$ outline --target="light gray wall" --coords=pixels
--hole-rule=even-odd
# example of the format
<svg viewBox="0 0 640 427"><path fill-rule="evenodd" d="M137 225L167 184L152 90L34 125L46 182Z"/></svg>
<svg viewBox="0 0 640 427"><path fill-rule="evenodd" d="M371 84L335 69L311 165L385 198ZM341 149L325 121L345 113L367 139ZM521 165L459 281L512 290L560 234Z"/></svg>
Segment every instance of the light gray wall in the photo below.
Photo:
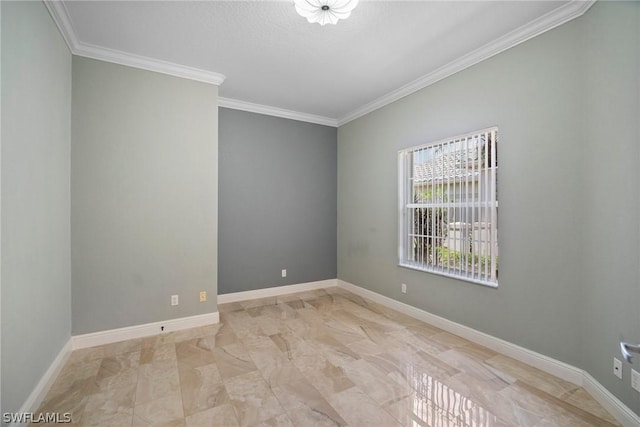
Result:
<svg viewBox="0 0 640 427"><path fill-rule="evenodd" d="M585 221L584 246L584 294L586 298L582 319L582 331L585 345L584 368L640 415L640 396L630 388L630 365L624 362L622 382L611 374L612 358L620 356L618 344L621 337L633 342L640 342L640 213L640 19L640 2L601 3L597 2L583 20L585 55L584 68L586 104L584 144L589 147L586 151L584 182L586 191L583 212ZM640 363L637 357L632 367L640 372Z"/></svg>
<svg viewBox="0 0 640 427"><path fill-rule="evenodd" d="M42 2L1 2L2 62L1 96L2 126L1 186L2 268L1 278L2 288L1 333L2 337L2 412L19 410L69 338L71 329L69 211L69 163L71 96L71 54Z"/></svg>
<svg viewBox="0 0 640 427"><path fill-rule="evenodd" d="M639 190L638 161L638 3L614 4L598 2L586 15L339 128L338 137L338 273L339 278L571 364L584 367L635 411L639 411L637 397L630 389L628 376L623 385L615 384L610 372L619 332L638 341L638 317L638 199ZM498 290L397 267L397 150L490 126L500 126L499 217L500 273ZM407 294L400 293L400 282L409 285ZM616 244L627 239L622 250Z"/></svg>
<svg viewBox="0 0 640 427"><path fill-rule="evenodd" d="M579 297L580 275L567 266L579 262L582 230L575 218L575 206L581 202L582 140L576 129L580 129L583 117L575 108L579 104L581 87L575 77L580 65L575 48L580 36L571 23L519 46L339 128L338 139L338 278L345 280L559 359L578 363L577 355L573 352L580 342L577 333L579 306L573 302ZM435 275L397 267L397 150L488 127L499 126L499 202L500 286L498 290ZM407 294L400 293L400 282L409 285Z"/></svg>
<svg viewBox="0 0 640 427"><path fill-rule="evenodd" d="M217 86L89 59L73 57L72 139L71 150L71 214L73 335L212 312L216 311L217 277L217 165L218 147ZM200 304L198 297L201 290L208 291L208 301ZM171 294L180 295L180 305L170 306Z"/></svg>
<svg viewBox="0 0 640 427"><path fill-rule="evenodd" d="M219 192L220 205L219 216L219 294L336 278L336 154L337 132L335 128L269 116L228 109L220 108L219 113L220 130L219 135L220 171ZM287 278L280 277L282 268L287 269Z"/></svg>

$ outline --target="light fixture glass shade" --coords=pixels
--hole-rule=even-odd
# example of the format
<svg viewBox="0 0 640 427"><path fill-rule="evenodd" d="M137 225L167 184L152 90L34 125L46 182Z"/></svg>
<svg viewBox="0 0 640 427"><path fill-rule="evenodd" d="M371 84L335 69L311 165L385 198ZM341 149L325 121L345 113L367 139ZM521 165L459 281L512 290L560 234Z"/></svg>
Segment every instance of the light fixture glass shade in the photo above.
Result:
<svg viewBox="0 0 640 427"><path fill-rule="evenodd" d="M352 10L358 5L358 0L294 0L296 9L299 14L307 19L309 23L318 23L323 26L326 24L336 24L341 19L345 19L349 17Z"/></svg>

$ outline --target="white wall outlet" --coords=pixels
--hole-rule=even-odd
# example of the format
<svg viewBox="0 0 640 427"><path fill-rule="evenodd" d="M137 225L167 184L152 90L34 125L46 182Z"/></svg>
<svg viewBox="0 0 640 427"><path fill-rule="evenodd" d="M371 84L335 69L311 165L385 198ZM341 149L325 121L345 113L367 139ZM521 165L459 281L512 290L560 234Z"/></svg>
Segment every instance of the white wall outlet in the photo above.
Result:
<svg viewBox="0 0 640 427"><path fill-rule="evenodd" d="M406 293L407 291L407 285L404 283L402 283L401 286L401 291L402 293Z"/></svg>
<svg viewBox="0 0 640 427"><path fill-rule="evenodd" d="M286 269L282 269L281 274L283 278L286 277L287 277L287 271Z"/></svg>
<svg viewBox="0 0 640 427"><path fill-rule="evenodd" d="M199 300L200 302L204 302L207 301L207 292L205 291L201 291L199 295Z"/></svg>
<svg viewBox="0 0 640 427"><path fill-rule="evenodd" d="M640 392L640 373L632 368L631 377L631 385L633 389L639 392Z"/></svg>
<svg viewBox="0 0 640 427"><path fill-rule="evenodd" d="M179 299L178 295L172 295L171 298L171 305L173 306L177 306L179 303Z"/></svg>
<svg viewBox="0 0 640 427"><path fill-rule="evenodd" d="M614 357L613 371L614 375L620 379L622 379L622 363L619 359L615 358Z"/></svg>

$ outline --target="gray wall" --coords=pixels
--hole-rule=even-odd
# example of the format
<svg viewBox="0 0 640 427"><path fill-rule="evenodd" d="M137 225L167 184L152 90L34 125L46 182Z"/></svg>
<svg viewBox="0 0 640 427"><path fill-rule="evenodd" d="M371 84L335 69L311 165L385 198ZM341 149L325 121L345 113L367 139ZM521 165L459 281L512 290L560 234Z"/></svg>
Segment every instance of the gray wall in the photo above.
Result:
<svg viewBox="0 0 640 427"><path fill-rule="evenodd" d="M586 15L339 128L338 137L338 273L339 278L571 364L584 367L635 411L640 412L637 396L630 388L628 372L622 385L611 374L612 356L619 353L615 344L621 332L632 340L640 340L637 308L640 294L638 279L638 196L640 192L638 174L638 3L616 4L598 2ZM498 124L500 137L499 219L500 269L499 289L495 289L397 267L397 150ZM407 295L399 291L403 282L408 284Z"/></svg>
<svg viewBox="0 0 640 427"><path fill-rule="evenodd" d="M84 58L73 57L73 74L71 173L72 311L73 335L212 312L216 312L217 276L217 131L217 86ZM200 290L207 290L209 300L203 303L197 302ZM170 306L171 294L180 294L180 305Z"/></svg>
<svg viewBox="0 0 640 427"><path fill-rule="evenodd" d="M219 294L336 278L336 128L228 109L219 108L220 129L219 137L220 168L219 195L220 202L219 219ZM282 268L287 269L287 278L280 277Z"/></svg>
<svg viewBox="0 0 640 427"><path fill-rule="evenodd" d="M2 122L2 157L1 161L2 295L1 324L2 348L2 411L18 411L70 337L71 325L70 316L69 161L71 99L71 54L42 2L1 2L2 60L1 98Z"/></svg>
<svg viewBox="0 0 640 427"><path fill-rule="evenodd" d="M583 68L586 100L584 144L589 147L586 151L584 182L585 189L584 220L584 257L583 261L585 305L583 309L582 326L585 347L584 368L640 415L640 395L630 388L630 364L623 364L623 382L612 375L612 356L620 357L618 343L621 337L634 342L640 342L640 188L640 68L640 2L602 4L598 2L583 20L585 55ZM637 357L632 367L640 372L640 364Z"/></svg>

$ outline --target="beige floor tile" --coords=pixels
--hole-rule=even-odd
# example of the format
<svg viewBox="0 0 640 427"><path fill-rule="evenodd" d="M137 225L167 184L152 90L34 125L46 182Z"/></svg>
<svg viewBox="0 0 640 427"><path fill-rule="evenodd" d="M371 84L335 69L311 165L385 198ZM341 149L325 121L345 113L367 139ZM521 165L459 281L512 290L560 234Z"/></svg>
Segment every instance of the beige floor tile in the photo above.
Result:
<svg viewBox="0 0 640 427"><path fill-rule="evenodd" d="M161 360L148 364L144 364L140 366L138 373L138 377L135 401L136 405L159 399L166 395L174 393L180 393L180 378L179 378L177 361L173 360Z"/></svg>
<svg viewBox="0 0 640 427"><path fill-rule="evenodd" d="M119 390L128 390L133 386L134 390L137 382L140 355L140 351L126 353L103 358L92 386L89 390L90 394L109 392L116 392Z"/></svg>
<svg viewBox="0 0 640 427"><path fill-rule="evenodd" d="M285 332L271 335L270 338L280 351L285 355L287 359L292 360L298 357L309 355L317 353L317 349L312 348L312 344L307 340L296 334L291 332Z"/></svg>
<svg viewBox="0 0 640 427"><path fill-rule="evenodd" d="M613 424L618 422L596 401L583 389L579 388L573 392L567 397L564 400L569 403Z"/></svg>
<svg viewBox="0 0 640 427"><path fill-rule="evenodd" d="M551 375L504 355L498 354L498 355L486 360L486 363L505 373L547 393L560 398L565 397L576 390L578 386Z"/></svg>
<svg viewBox="0 0 640 427"><path fill-rule="evenodd" d="M133 421L133 427L162 426L162 427L177 426L185 426L182 402L179 391L173 391L160 398L141 404L136 404L134 408Z"/></svg>
<svg viewBox="0 0 640 427"><path fill-rule="evenodd" d="M343 368L347 377L375 401L380 405L399 400L410 395L412 391L408 384L402 385L369 363L363 360L360 360L347 364Z"/></svg>
<svg viewBox="0 0 640 427"><path fill-rule="evenodd" d="M141 348L140 355L140 365L151 363L167 361L177 361L176 348L175 343L165 343Z"/></svg>
<svg viewBox="0 0 640 427"><path fill-rule="evenodd" d="M270 388L258 372L252 372L250 373L238 376L225 381L225 386L228 392L231 403L242 426L256 425L261 422L275 417L284 414L285 412L280 403Z"/></svg>
<svg viewBox="0 0 640 427"><path fill-rule="evenodd" d="M289 364L281 367L279 371L273 373L270 379L269 384L275 395L295 425L346 425L345 421L335 410L319 391L307 380L293 364Z"/></svg>
<svg viewBox="0 0 640 427"><path fill-rule="evenodd" d="M274 417L264 421L262 421L257 425L260 427L294 427L294 426L289 417L285 414L281 414L281 415Z"/></svg>
<svg viewBox="0 0 640 427"><path fill-rule="evenodd" d="M228 345L238 343L238 338L229 324L225 323L221 323L219 328L215 334L208 338L212 343L214 347L220 347Z"/></svg>
<svg viewBox="0 0 640 427"><path fill-rule="evenodd" d="M74 424L87 426L287 426L447 426L520 427L577 426L618 426L617 422L582 388L498 353L339 288L333 288L219 305L221 323L74 351L38 409L42 412L72 412Z"/></svg>
<svg viewBox="0 0 640 427"><path fill-rule="evenodd" d="M106 391L88 396L83 414L80 421L80 425L86 425L90 426L99 425L126 425L130 424L133 416L133 412L136 382L119 388L110 389Z"/></svg>
<svg viewBox="0 0 640 427"><path fill-rule="evenodd" d="M180 365L186 365L192 367L196 367L215 363L215 359L213 351L215 347L211 341L203 337L201 338L196 338L179 342L175 345L177 360Z"/></svg>
<svg viewBox="0 0 640 427"><path fill-rule="evenodd" d="M481 381L488 387L496 391L502 390L515 382L515 378L492 366L476 359L456 349L452 349L442 353L437 357L442 361L464 373Z"/></svg>
<svg viewBox="0 0 640 427"><path fill-rule="evenodd" d="M529 427L534 425L542 420L543 416L531 408L522 405L518 402L510 397L506 391L508 387L498 392L491 386L487 386L486 382L465 373L461 373L448 379L441 385L437 387L447 390L447 393L454 393L457 399L465 399L480 408L477 413L490 413L492 417L495 416L515 426Z"/></svg>
<svg viewBox="0 0 640 427"><path fill-rule="evenodd" d="M132 425L133 413L133 407L128 409L112 413L98 413L92 412L84 415L80 421L79 425L83 427L123 427Z"/></svg>
<svg viewBox="0 0 640 427"><path fill-rule="evenodd" d="M179 366L180 386L182 393L182 401L185 415L189 416L202 411L218 406L229 403L229 397L225 388L217 365L213 364L209 364L196 367L186 366Z"/></svg>
<svg viewBox="0 0 640 427"><path fill-rule="evenodd" d="M220 372L221 376L226 379L258 370L246 348L240 343L235 343L227 346L215 348L213 351L216 363Z"/></svg>
<svg viewBox="0 0 640 427"><path fill-rule="evenodd" d="M326 398L347 389L355 386L342 367L336 366L329 362L325 357L320 354L302 357L293 361L294 364L300 373Z"/></svg>
<svg viewBox="0 0 640 427"><path fill-rule="evenodd" d="M173 338L173 340L177 343L194 339L208 337L214 335L218 332L221 327L220 323L216 324L213 324L172 332L170 334Z"/></svg>
<svg viewBox="0 0 640 427"><path fill-rule="evenodd" d="M243 307L246 310L257 307L265 306L270 305L276 305L277 301L276 297L265 297L267 298L262 298L244 301L239 302Z"/></svg>
<svg viewBox="0 0 640 427"><path fill-rule="evenodd" d="M399 427L401 425L394 418L379 405L357 387L353 387L333 395L330 399L330 402L347 422L349 426L358 427L373 427L378 426L391 427L395 426Z"/></svg>
<svg viewBox="0 0 640 427"><path fill-rule="evenodd" d="M63 414L70 413L72 422L78 424L82 416L89 396L87 392L91 378L87 379L78 379L67 385L64 388L60 387L55 394L49 394L37 412L38 413L54 413Z"/></svg>
<svg viewBox="0 0 640 427"><path fill-rule="evenodd" d="M565 419L568 425L596 425L604 427L608 427L619 424L611 423L584 410L568 403L548 393L521 381L518 381L503 392L523 406L542 415L547 419Z"/></svg>
<svg viewBox="0 0 640 427"><path fill-rule="evenodd" d="M186 417L186 427L235 427L239 426L238 420L232 405L230 403L214 407L201 412L196 413L190 416Z"/></svg>

